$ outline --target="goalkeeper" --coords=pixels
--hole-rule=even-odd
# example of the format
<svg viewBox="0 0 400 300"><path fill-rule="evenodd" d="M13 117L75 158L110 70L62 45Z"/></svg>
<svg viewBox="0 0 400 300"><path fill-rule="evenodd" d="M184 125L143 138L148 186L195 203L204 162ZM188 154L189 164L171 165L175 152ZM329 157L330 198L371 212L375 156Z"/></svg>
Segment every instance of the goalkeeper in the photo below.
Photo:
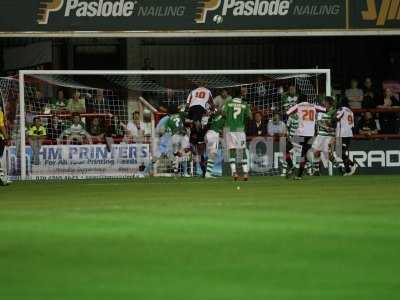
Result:
<svg viewBox="0 0 400 300"><path fill-rule="evenodd" d="M2 110L0 108L0 184L3 185L7 185L11 182L9 182L7 177L5 168L5 164L3 161L3 155L5 148L6 140L8 137L5 126L4 114Z"/></svg>
<svg viewBox="0 0 400 300"><path fill-rule="evenodd" d="M226 120L225 125L226 144L229 151L229 159L232 175L235 181L239 178L237 171L236 164L240 150L242 153L242 159L241 161L243 173L243 177L246 182L249 178L249 169L247 155L245 127L247 120L252 118L252 115L250 107L241 97L237 97L227 101L224 105L222 111Z"/></svg>

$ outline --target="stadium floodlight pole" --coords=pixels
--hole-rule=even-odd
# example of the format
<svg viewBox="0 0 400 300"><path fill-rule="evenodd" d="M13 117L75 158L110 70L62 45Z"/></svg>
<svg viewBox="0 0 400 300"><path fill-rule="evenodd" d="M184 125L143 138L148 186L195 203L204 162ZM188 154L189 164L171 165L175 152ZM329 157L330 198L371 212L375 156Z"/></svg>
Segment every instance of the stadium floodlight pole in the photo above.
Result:
<svg viewBox="0 0 400 300"><path fill-rule="evenodd" d="M20 141L21 145L20 146L20 164L21 180L25 180L26 178L26 153L25 125L25 90L24 71L20 71L19 74L19 97L20 103L19 101L20 111Z"/></svg>

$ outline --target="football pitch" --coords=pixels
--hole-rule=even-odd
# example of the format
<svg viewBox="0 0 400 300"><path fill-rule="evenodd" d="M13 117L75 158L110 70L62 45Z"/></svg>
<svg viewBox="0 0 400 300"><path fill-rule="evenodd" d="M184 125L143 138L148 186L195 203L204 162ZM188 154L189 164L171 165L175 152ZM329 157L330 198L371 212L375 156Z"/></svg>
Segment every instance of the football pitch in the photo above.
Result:
<svg viewBox="0 0 400 300"><path fill-rule="evenodd" d="M94 181L35 183L16 183L6 188L0 188L0 299L18 299L135 299L214 300L271 299L325 299L400 299L400 176L361 176L348 178L338 177L305 178L301 183L273 177L252 178L250 182L237 184L227 178L209 181L197 179L148 179L132 181Z"/></svg>

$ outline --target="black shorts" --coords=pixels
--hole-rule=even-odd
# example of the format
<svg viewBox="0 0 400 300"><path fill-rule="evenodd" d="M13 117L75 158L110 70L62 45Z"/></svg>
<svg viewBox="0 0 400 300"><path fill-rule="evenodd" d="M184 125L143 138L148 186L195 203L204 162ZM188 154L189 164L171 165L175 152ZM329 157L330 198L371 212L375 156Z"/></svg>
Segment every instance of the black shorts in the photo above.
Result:
<svg viewBox="0 0 400 300"><path fill-rule="evenodd" d="M4 152L5 146L5 140L1 139L0 140L0 158L2 157Z"/></svg>
<svg viewBox="0 0 400 300"><path fill-rule="evenodd" d="M347 148L345 149L350 149L351 144L352 140L352 137L342 137L344 138L340 138L342 139L342 143L343 147Z"/></svg>
<svg viewBox="0 0 400 300"><path fill-rule="evenodd" d="M206 113L206 109L200 105L196 105L191 107L190 106L188 113L188 118L193 121L195 122L200 121L200 123L203 117Z"/></svg>
<svg viewBox="0 0 400 300"><path fill-rule="evenodd" d="M205 141L206 130L202 128L198 130L197 130L193 127L191 131L190 138L190 142L192 145L196 145L204 143Z"/></svg>
<svg viewBox="0 0 400 300"><path fill-rule="evenodd" d="M310 145L311 147L313 137L299 136L294 136L292 139L292 143L296 143L301 146Z"/></svg>

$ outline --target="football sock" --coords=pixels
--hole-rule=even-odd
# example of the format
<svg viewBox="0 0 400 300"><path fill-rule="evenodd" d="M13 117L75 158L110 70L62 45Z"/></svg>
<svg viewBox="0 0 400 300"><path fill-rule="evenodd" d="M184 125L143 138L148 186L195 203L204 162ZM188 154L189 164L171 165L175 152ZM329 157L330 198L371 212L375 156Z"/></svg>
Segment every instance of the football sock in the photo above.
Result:
<svg viewBox="0 0 400 300"><path fill-rule="evenodd" d="M179 157L177 156L175 156L174 161L174 172L177 173L178 173L179 169Z"/></svg>
<svg viewBox="0 0 400 300"><path fill-rule="evenodd" d="M214 160L210 158L209 158L207 162L207 169L206 174L211 175L212 175L214 167Z"/></svg>
<svg viewBox="0 0 400 300"><path fill-rule="evenodd" d="M287 169L292 169L293 167L293 163L290 152L287 152L286 155L285 159L287 167L289 168Z"/></svg>
<svg viewBox="0 0 400 300"><path fill-rule="evenodd" d="M188 174L188 163L186 157L182 162L183 174L186 175Z"/></svg>
<svg viewBox="0 0 400 300"><path fill-rule="evenodd" d="M303 175L304 170L305 166L305 159L302 158L300 162L300 164L297 174L298 177L302 177Z"/></svg>
<svg viewBox="0 0 400 300"><path fill-rule="evenodd" d="M201 156L200 165L203 177L206 173L206 161L204 156L202 154Z"/></svg>
<svg viewBox="0 0 400 300"><path fill-rule="evenodd" d="M242 162L242 167L243 171L245 174L249 173L249 168L247 162L247 160Z"/></svg>
<svg viewBox="0 0 400 300"><path fill-rule="evenodd" d="M247 149L243 149L242 165L242 168L244 173L248 173L249 171L247 156Z"/></svg>
<svg viewBox="0 0 400 300"><path fill-rule="evenodd" d="M231 149L230 152L230 156L229 160L232 174L233 176L236 172L236 151L235 149Z"/></svg>

